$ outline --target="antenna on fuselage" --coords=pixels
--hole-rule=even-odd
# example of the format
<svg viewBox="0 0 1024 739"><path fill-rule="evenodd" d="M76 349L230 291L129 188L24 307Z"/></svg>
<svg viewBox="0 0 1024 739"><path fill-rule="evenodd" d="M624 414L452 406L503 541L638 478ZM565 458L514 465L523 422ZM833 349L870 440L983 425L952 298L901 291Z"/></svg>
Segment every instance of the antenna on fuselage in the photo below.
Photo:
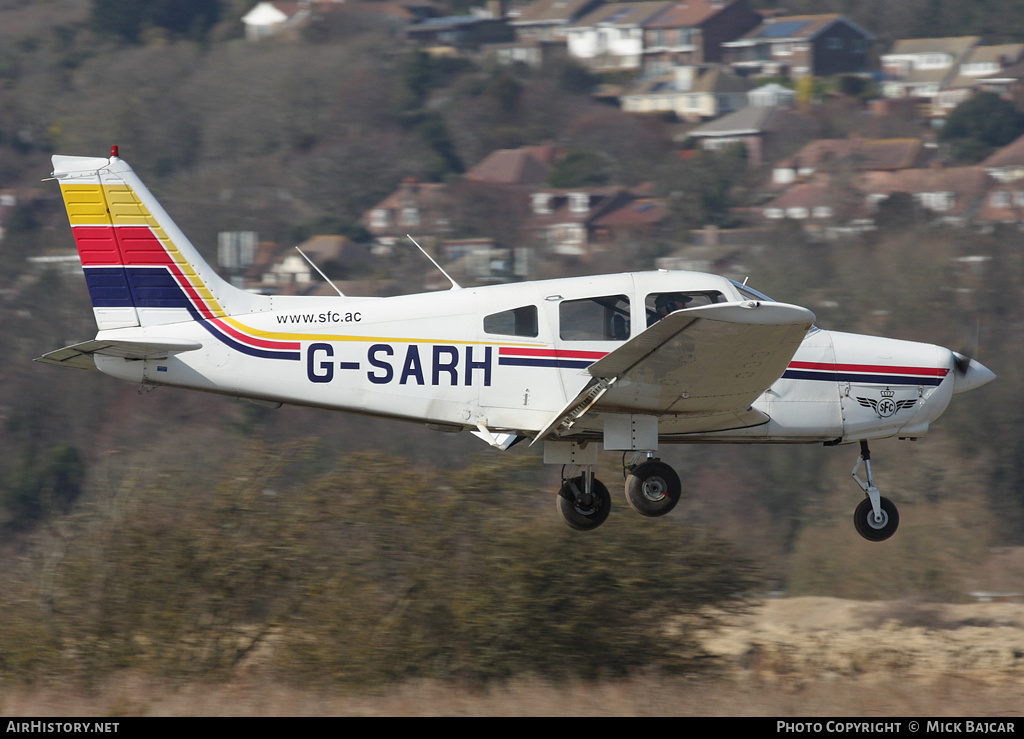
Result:
<svg viewBox="0 0 1024 739"><path fill-rule="evenodd" d="M317 272L341 297L346 297L342 291L336 286L334 282L330 280L308 256L296 245L295 248L299 253Z"/></svg>
<svg viewBox="0 0 1024 739"><path fill-rule="evenodd" d="M411 235L407 234L407 238L413 243L450 282L452 286L450 289L463 289L431 256Z"/></svg>

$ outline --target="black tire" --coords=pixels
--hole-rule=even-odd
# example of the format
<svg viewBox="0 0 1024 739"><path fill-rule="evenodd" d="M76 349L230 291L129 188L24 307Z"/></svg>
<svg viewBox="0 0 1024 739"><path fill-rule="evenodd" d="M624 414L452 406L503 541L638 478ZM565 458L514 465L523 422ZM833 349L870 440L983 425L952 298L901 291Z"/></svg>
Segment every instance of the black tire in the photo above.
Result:
<svg viewBox="0 0 1024 739"><path fill-rule="evenodd" d="M880 506L883 516L883 521L879 523L874 520L873 510L870 499L866 498L858 505L854 514L854 522L857 532L865 539L876 542L888 539L896 532L899 524L899 514L896 505L886 497L880 497Z"/></svg>
<svg viewBox="0 0 1024 739"><path fill-rule="evenodd" d="M648 461L632 469L625 482L625 491L627 502L634 511L646 517L658 517L669 513L679 501L681 496L681 482L679 476L671 466L659 461Z"/></svg>
<svg viewBox="0 0 1024 739"><path fill-rule="evenodd" d="M584 491L584 481L582 475L566 481L561 488L557 497L557 508L564 522L573 529L581 531L588 531L598 528L609 516L611 505L611 496L605 485L595 478L592 479L591 490L591 500L578 502L576 491Z"/></svg>

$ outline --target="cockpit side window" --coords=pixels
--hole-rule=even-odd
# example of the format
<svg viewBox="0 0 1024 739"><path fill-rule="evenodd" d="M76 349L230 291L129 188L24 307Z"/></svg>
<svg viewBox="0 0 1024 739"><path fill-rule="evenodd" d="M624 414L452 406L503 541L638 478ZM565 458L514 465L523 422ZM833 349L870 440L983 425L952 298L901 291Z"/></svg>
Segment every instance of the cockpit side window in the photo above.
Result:
<svg viewBox="0 0 1024 739"><path fill-rule="evenodd" d="M720 291L708 291L652 293L646 296L645 305L648 326L652 325L671 313L680 310L716 303L726 302L726 298Z"/></svg>
<svg viewBox="0 0 1024 739"><path fill-rule="evenodd" d="M560 338L564 340L583 341L619 341L628 339L630 335L630 305L628 297L624 295L613 295L563 301L559 304Z"/></svg>
<svg viewBox="0 0 1024 739"><path fill-rule="evenodd" d="M485 316L483 326L485 333L492 334L528 337L538 337L538 310L536 306L530 305Z"/></svg>

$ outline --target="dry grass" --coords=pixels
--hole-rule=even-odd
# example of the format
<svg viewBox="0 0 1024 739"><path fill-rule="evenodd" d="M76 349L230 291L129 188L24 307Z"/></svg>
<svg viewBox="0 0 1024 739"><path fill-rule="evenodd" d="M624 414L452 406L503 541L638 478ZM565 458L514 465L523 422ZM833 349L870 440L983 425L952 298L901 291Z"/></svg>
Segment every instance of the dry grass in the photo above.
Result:
<svg viewBox="0 0 1024 739"><path fill-rule="evenodd" d="M761 716L784 717L811 716L1021 716L1020 686L991 685L951 677L929 681L881 680L810 681L796 677L773 681L668 679L648 677L627 680L557 686L541 681L518 681L485 692L434 682L407 684L373 693L349 695L243 682L221 686L194 685L171 687L124 675L91 694L75 690L41 689L8 691L0 694L0 715L108 717L125 716L675 716Z"/></svg>
<svg viewBox="0 0 1024 739"><path fill-rule="evenodd" d="M631 716L852 716L875 717L926 716L1018 717L1024 713L1020 687L1024 671L1024 604L931 604L908 602L868 602L816 597L764 601L761 608L707 638L705 646L720 657L717 678L641 676L626 680L556 684L541 680L520 679L484 690L446 682L415 682L362 691L299 689L274 681L247 667L226 684L162 683L125 672L90 691L67 687L0 688L1 716Z"/></svg>

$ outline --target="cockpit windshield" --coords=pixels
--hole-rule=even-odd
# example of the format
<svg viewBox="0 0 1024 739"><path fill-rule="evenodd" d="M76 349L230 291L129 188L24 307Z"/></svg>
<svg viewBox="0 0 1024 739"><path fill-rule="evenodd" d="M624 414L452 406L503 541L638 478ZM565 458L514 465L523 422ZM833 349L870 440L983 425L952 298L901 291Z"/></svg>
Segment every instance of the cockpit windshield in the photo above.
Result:
<svg viewBox="0 0 1024 739"><path fill-rule="evenodd" d="M742 297L748 300L764 302L778 302L773 299L746 285L739 283L734 280L730 280ZM808 333L815 333L821 329L815 325L811 325Z"/></svg>
<svg viewBox="0 0 1024 739"><path fill-rule="evenodd" d="M773 299L748 286L735 281L736 280L731 280L732 284L739 292L741 296L749 300L772 302L778 302Z"/></svg>

